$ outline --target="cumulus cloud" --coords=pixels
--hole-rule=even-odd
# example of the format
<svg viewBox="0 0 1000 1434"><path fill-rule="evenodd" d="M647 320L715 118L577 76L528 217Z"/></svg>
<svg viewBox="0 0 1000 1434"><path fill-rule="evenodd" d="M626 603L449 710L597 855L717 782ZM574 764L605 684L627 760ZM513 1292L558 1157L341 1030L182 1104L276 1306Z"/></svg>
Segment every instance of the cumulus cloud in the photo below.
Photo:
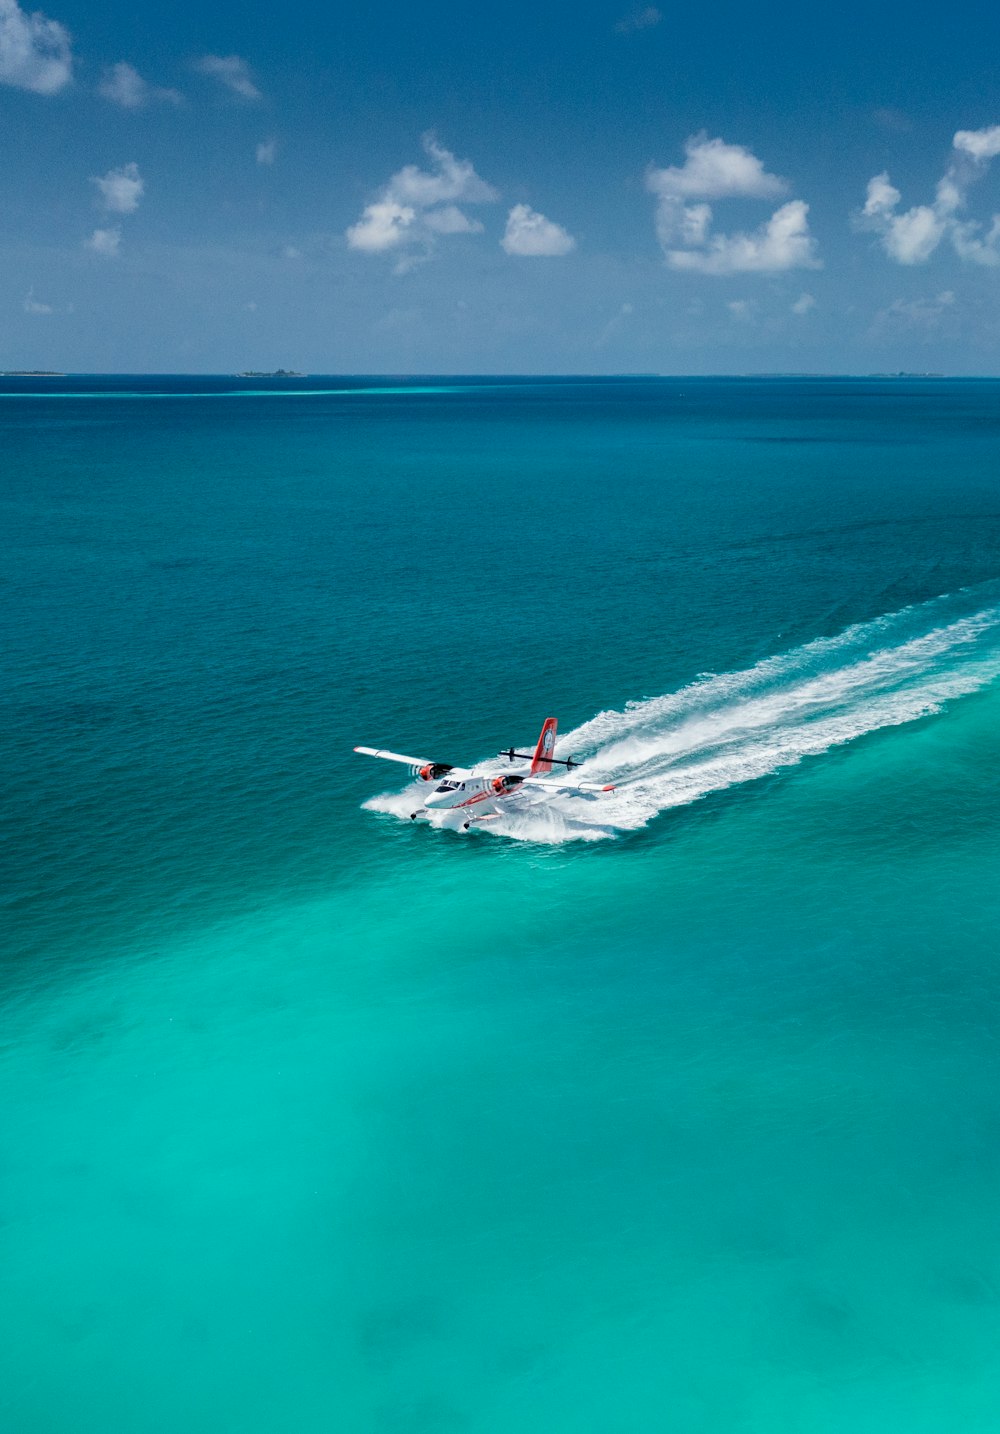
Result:
<svg viewBox="0 0 1000 1434"><path fill-rule="evenodd" d="M953 139L953 147L979 161L991 159L1000 153L1000 126L990 126L978 131L957 131Z"/></svg>
<svg viewBox="0 0 1000 1434"><path fill-rule="evenodd" d="M661 12L654 6L650 5L642 8L637 8L621 18L615 25L615 29L618 33L628 34L654 27L659 24L662 18Z"/></svg>
<svg viewBox="0 0 1000 1434"><path fill-rule="evenodd" d="M808 204L796 199L780 207L765 224L752 233L716 234L703 233L696 241L701 247L668 250L667 261L675 269L717 276L724 276L741 273L778 273L794 268L817 268L821 266L816 253L816 242L808 233Z"/></svg>
<svg viewBox="0 0 1000 1434"><path fill-rule="evenodd" d="M739 196L757 198L769 198L784 194L789 189L786 181L765 171L762 162L743 146L728 144L721 139L709 139L704 132L688 139L685 145L686 160L684 165L660 169L653 167L647 172L647 188L662 199L673 201L688 198L714 199Z"/></svg>
<svg viewBox="0 0 1000 1434"><path fill-rule="evenodd" d="M85 247L97 254L109 258L116 258L120 252L121 228L117 227L95 229L89 239L85 240Z"/></svg>
<svg viewBox="0 0 1000 1434"><path fill-rule="evenodd" d="M247 61L236 55L222 56L207 54L193 61L195 70L208 77L216 80L226 88L247 101L259 101L264 97L254 81Z"/></svg>
<svg viewBox="0 0 1000 1434"><path fill-rule="evenodd" d="M273 138L260 142L256 147L256 160L258 164L268 166L273 164L275 160L277 152L277 141Z"/></svg>
<svg viewBox="0 0 1000 1434"><path fill-rule="evenodd" d="M816 305L816 300L814 296L808 292L804 292L791 306L791 311L798 316L803 316L809 313Z"/></svg>
<svg viewBox="0 0 1000 1434"><path fill-rule="evenodd" d="M865 218L879 218L890 215L902 197L900 191L890 184L887 172L883 172L870 180L867 187L865 204L862 213Z"/></svg>
<svg viewBox="0 0 1000 1434"><path fill-rule="evenodd" d="M982 225L974 222L961 224L957 223L951 228L951 240L956 251L961 259L990 267L997 267L1000 263L1000 215L994 215L989 228L984 230Z"/></svg>
<svg viewBox="0 0 1000 1434"><path fill-rule="evenodd" d="M478 202L491 202L497 198L497 192L477 175L470 161L456 159L452 153L438 143L433 134L426 134L422 142L426 153L433 163L432 171L421 170L417 165L407 165L391 178L385 192L401 202L423 209L449 201Z"/></svg>
<svg viewBox="0 0 1000 1434"><path fill-rule="evenodd" d="M34 288L31 286L23 302L23 308L26 313L40 315L48 315L54 312L53 307L46 303L37 300L34 296Z"/></svg>
<svg viewBox="0 0 1000 1434"><path fill-rule="evenodd" d="M64 26L39 12L26 14L15 0L0 0L0 82L47 96L58 92L71 82L72 74L71 37Z"/></svg>
<svg viewBox="0 0 1000 1434"><path fill-rule="evenodd" d="M761 161L749 149L701 134L688 139L685 146L686 159L684 165L649 169L646 178L647 189L657 197L656 231L670 267L713 275L753 272L772 273L796 267L819 267L815 242L808 232L808 205L799 200L792 200L776 210L767 223L752 233L713 234L713 207L706 201L733 198L768 199L788 193L787 181L766 171Z"/></svg>
<svg viewBox="0 0 1000 1434"><path fill-rule="evenodd" d="M380 253L412 241L416 236L414 230L417 212L414 207L400 204L394 200L386 198L374 202L365 207L362 218L345 232L350 247L367 252Z"/></svg>
<svg viewBox="0 0 1000 1434"><path fill-rule="evenodd" d="M575 248L575 240L565 228L524 204L518 204L511 209L508 216L505 232L500 242L504 250L511 256L536 257L563 256Z"/></svg>
<svg viewBox="0 0 1000 1434"><path fill-rule="evenodd" d="M404 272L432 251L441 236L481 232L483 225L465 214L459 205L493 202L498 198L497 192L477 175L471 162L457 159L451 152L439 144L433 134L423 136L423 146L432 166L426 170L411 164L404 167L391 177L375 199L365 207L360 219L345 232L349 247L367 253L398 252L396 272Z"/></svg>
<svg viewBox="0 0 1000 1434"><path fill-rule="evenodd" d="M127 214L135 212L144 193L144 183L136 163L131 162L100 177L93 177L92 181L99 189L105 209L112 213Z"/></svg>
<svg viewBox="0 0 1000 1434"><path fill-rule="evenodd" d="M100 191L102 207L110 214L127 215L136 212L144 192L144 181L135 162L130 162L101 176L92 176L91 181ZM116 257L120 250L122 232L120 226L95 229L89 239L83 242L93 252L109 258Z"/></svg>
<svg viewBox="0 0 1000 1434"><path fill-rule="evenodd" d="M926 262L946 238L961 259L986 266L1000 266L1000 215L994 215L988 228L978 221L964 220L959 216L965 208L970 187L986 173L990 160L1000 154L1000 126L990 126L977 131L963 130L954 134L952 160L936 187L933 202L901 210L902 195L884 171L868 182L865 204L856 218L857 227L875 232L888 256L902 265L916 265Z"/></svg>
<svg viewBox="0 0 1000 1434"><path fill-rule="evenodd" d="M933 206L915 206L901 214L896 211L902 195L889 181L888 174L884 172L869 180L865 204L861 213L861 225L879 231L885 251L900 264L915 264L924 262L937 247L946 231L949 217L955 206L950 190L943 198L940 192Z"/></svg>
<svg viewBox="0 0 1000 1434"><path fill-rule="evenodd" d="M102 97L123 108L136 110L158 101L180 104L183 98L176 90L151 86L133 66L126 62L119 62L105 69L99 88Z"/></svg>

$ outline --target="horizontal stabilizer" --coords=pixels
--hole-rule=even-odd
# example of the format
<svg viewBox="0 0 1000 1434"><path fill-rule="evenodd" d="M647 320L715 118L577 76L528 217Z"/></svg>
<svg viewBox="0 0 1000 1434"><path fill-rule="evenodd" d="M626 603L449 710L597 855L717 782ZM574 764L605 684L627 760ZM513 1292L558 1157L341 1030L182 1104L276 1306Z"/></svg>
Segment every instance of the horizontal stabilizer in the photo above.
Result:
<svg viewBox="0 0 1000 1434"><path fill-rule="evenodd" d="M512 761L518 758L531 761L535 758L532 753L519 752L512 747L498 752L498 757L505 757ZM560 765L570 769L577 767L583 764L575 758L559 759L553 757L546 759L550 765Z"/></svg>

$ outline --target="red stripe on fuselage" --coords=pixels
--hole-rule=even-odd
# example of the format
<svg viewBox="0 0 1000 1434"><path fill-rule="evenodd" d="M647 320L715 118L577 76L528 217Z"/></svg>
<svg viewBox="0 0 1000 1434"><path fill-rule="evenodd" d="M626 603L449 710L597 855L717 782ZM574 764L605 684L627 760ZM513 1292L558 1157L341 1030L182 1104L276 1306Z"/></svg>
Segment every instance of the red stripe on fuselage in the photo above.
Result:
<svg viewBox="0 0 1000 1434"><path fill-rule="evenodd" d="M497 800L517 794L520 790L520 785L510 790L497 793L491 789L482 792L457 805L453 810L475 804L488 799Z"/></svg>

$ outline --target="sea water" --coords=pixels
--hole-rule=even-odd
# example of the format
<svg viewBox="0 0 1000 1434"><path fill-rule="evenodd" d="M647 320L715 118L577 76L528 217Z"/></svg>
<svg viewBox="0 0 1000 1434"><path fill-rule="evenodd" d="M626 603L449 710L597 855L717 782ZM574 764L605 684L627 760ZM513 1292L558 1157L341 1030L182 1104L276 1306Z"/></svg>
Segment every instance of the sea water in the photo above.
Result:
<svg viewBox="0 0 1000 1434"><path fill-rule="evenodd" d="M1000 1418L1000 950L1000 383L926 380L241 380L5 379L0 387L3 1005L0 1027L0 1420L11 1431L279 1431L680 1434L992 1431ZM464 764L533 742L546 715L560 717L560 748L615 793L520 807L469 833L414 822L407 770L353 755L357 742Z"/></svg>

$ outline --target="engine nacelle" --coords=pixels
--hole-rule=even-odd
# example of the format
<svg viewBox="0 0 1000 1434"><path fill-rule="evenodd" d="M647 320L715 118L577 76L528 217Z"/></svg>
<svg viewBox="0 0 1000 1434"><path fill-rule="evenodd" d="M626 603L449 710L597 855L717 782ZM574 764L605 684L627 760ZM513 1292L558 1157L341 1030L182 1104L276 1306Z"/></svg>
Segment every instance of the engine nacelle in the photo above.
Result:
<svg viewBox="0 0 1000 1434"><path fill-rule="evenodd" d="M415 775L421 780L427 782L437 781L453 770L453 766L449 764L429 763L415 770Z"/></svg>
<svg viewBox="0 0 1000 1434"><path fill-rule="evenodd" d="M493 792L498 795L504 795L512 791L522 784L523 778L518 775L503 775L493 778L491 784Z"/></svg>

